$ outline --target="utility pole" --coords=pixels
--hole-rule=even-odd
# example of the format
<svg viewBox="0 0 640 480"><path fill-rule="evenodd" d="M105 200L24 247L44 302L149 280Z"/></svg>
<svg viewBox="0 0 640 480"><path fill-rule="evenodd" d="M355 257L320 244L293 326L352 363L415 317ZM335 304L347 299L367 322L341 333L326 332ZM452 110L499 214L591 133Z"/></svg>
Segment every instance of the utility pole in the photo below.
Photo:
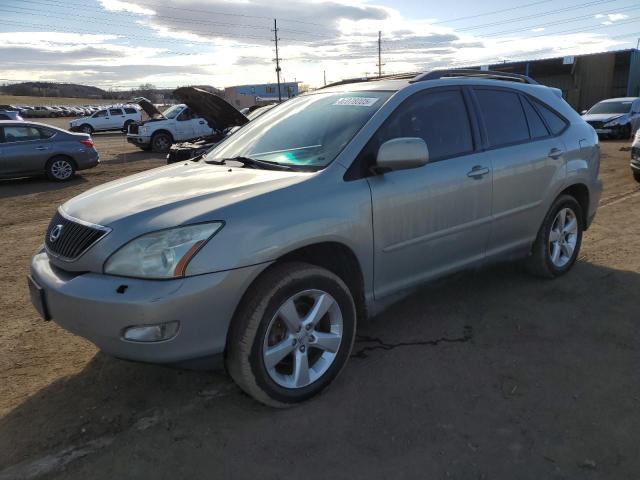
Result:
<svg viewBox="0 0 640 480"><path fill-rule="evenodd" d="M324 86L326 86L327 82L326 84L326 70L324 70L323 73L324 82Z"/></svg>
<svg viewBox="0 0 640 480"><path fill-rule="evenodd" d="M377 62L378 70L378 77L380 78L382 75L382 66L384 65L381 60L381 31L379 31L378 34L378 64Z"/></svg>
<svg viewBox="0 0 640 480"><path fill-rule="evenodd" d="M276 59L275 57L276 67L277 80L278 90L278 98L279 104L282 100L281 91L280 75L281 69L279 64L280 58L279 59L278 42L279 39L278 36L277 19L274 19L274 31L273 29L274 35L275 45Z"/></svg>

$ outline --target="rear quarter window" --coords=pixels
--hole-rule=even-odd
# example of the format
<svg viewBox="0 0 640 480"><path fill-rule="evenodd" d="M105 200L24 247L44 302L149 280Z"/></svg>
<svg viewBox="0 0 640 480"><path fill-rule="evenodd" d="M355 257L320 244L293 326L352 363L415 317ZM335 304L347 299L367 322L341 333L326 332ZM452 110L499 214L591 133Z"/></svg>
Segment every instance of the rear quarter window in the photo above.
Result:
<svg viewBox="0 0 640 480"><path fill-rule="evenodd" d="M541 114L553 135L557 135L563 131L568 125L568 122L543 104L539 102L535 101L536 106L538 110Z"/></svg>

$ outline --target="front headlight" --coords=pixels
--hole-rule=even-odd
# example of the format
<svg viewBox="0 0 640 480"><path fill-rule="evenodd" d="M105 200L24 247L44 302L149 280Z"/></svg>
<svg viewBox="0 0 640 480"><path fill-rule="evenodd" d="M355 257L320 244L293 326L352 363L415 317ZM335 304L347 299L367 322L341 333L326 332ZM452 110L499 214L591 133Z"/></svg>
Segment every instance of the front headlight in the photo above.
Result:
<svg viewBox="0 0 640 480"><path fill-rule="evenodd" d="M148 134L148 127L143 126L139 128L139 134L144 135Z"/></svg>
<svg viewBox="0 0 640 480"><path fill-rule="evenodd" d="M605 127L613 127L623 125L627 123L627 120L619 117L608 122L603 125Z"/></svg>
<svg viewBox="0 0 640 480"><path fill-rule="evenodd" d="M215 235L223 226L223 222L211 222L174 228L146 234L131 241L115 252L105 263L104 272L113 275L144 278L164 279L184 276L188 264L191 259L209 239Z"/></svg>

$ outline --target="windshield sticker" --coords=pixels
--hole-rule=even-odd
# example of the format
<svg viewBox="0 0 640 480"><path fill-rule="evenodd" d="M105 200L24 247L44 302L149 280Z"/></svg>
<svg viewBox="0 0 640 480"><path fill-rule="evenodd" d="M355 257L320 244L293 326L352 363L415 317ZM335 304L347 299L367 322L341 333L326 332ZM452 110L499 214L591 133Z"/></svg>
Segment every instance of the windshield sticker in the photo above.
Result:
<svg viewBox="0 0 640 480"><path fill-rule="evenodd" d="M370 107L375 104L378 100L378 98L366 97L342 97L337 100L333 105L353 106L357 106Z"/></svg>

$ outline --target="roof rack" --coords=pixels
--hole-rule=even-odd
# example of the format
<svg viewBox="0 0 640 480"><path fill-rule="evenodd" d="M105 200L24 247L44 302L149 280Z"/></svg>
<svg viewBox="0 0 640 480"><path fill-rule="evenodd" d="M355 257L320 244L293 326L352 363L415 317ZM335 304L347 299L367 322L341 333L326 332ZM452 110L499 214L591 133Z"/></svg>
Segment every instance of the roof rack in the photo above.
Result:
<svg viewBox="0 0 640 480"><path fill-rule="evenodd" d="M347 79L331 83L319 88L322 89L342 85L354 83L358 83L383 80L395 80L412 79L418 75L417 73L399 73L397 74L392 74L384 75L377 77L362 77Z"/></svg>
<svg viewBox="0 0 640 480"><path fill-rule="evenodd" d="M535 80L525 75L497 71L470 69L447 69L443 70L437 70L415 76L409 83L414 83L422 81L442 79L442 78L461 77L472 77L497 80L510 81L529 84L539 84Z"/></svg>

